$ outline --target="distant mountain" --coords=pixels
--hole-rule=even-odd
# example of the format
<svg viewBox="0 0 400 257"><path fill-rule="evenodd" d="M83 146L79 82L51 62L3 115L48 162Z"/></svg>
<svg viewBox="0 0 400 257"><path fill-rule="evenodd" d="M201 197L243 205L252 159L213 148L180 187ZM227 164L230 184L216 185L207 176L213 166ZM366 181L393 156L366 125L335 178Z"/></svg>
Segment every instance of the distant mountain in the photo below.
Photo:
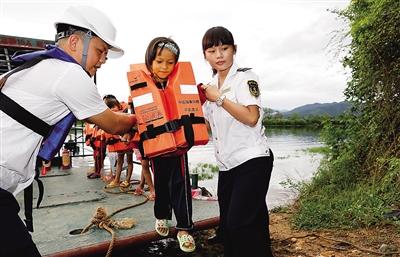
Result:
<svg viewBox="0 0 400 257"><path fill-rule="evenodd" d="M321 116L325 114L327 114L331 116L337 116L350 109L351 103L347 102L335 102L331 103L322 103L324 104L319 103L309 104L302 106L296 108L286 112L281 112L284 118L289 117L294 113L296 113L301 117L307 117L310 115L316 116L317 115Z"/></svg>

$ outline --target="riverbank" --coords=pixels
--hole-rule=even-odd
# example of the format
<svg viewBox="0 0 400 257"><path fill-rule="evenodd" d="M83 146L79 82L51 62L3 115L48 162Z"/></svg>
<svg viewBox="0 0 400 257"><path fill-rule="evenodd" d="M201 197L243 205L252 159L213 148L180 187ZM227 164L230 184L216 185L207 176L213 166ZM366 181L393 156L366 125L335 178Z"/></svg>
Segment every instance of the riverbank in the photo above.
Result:
<svg viewBox="0 0 400 257"><path fill-rule="evenodd" d="M307 231L292 229L290 219L292 212L295 210L291 206L283 212L270 212L270 233L272 241L272 249L275 257L370 257L375 256L400 257L400 231L393 226L387 225L379 227L373 227L360 229L344 230L339 229L320 231ZM157 241L121 252L114 252L112 256L123 257L133 256L140 257L153 257L157 256L174 257L188 256L180 250L176 239L170 239ZM207 239L216 232L214 228L200 231L194 233L197 250L189 256L196 257L223 257L223 249L221 244L210 244ZM380 252L380 248L386 248L382 245L387 245L386 250L393 252L391 254Z"/></svg>

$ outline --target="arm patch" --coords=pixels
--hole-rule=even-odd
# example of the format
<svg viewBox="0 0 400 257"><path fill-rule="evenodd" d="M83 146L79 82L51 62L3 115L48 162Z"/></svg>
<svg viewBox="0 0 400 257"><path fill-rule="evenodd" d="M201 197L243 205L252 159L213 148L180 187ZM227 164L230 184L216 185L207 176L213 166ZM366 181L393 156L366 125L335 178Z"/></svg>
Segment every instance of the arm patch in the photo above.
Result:
<svg viewBox="0 0 400 257"><path fill-rule="evenodd" d="M260 96L260 91L258 86L258 82L254 80L250 80L248 81L247 82L247 86L248 84L250 94L257 98Z"/></svg>

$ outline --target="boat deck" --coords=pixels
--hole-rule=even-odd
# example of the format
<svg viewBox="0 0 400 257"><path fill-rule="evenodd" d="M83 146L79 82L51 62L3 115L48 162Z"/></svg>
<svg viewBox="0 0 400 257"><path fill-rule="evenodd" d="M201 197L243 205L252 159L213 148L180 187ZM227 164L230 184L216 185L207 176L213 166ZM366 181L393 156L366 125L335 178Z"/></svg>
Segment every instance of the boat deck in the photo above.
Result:
<svg viewBox="0 0 400 257"><path fill-rule="evenodd" d="M85 173L91 169L89 165L74 167L64 170L57 167L52 167L45 176L39 176L44 184L45 192L40 208L36 208L38 193L37 183L34 181L34 199L33 220L34 230L32 237L42 255L56 257L67 256L83 256L106 253L109 248L112 237L111 233L104 229L92 225L86 233L80 234L83 229L91 224L91 220L99 206L106 209L107 215L114 214L109 218L119 221L125 218L133 218L137 223L130 229L120 229L112 228L116 239L112 249L121 249L157 240L164 239L154 231L155 219L153 211L153 201L148 201L146 196L135 196L131 193L121 193L119 188L108 189L113 193L106 192L103 188L108 184L99 179L88 179ZM193 198L193 220L195 224L194 230L201 230L216 227L219 223L218 201L197 200ZM23 191L16 196L21 207L20 216L24 220L23 197ZM174 228L176 224L174 215L170 223L170 232L169 237L175 237L176 233ZM131 189L136 188L140 176L134 172L132 176L133 185Z"/></svg>

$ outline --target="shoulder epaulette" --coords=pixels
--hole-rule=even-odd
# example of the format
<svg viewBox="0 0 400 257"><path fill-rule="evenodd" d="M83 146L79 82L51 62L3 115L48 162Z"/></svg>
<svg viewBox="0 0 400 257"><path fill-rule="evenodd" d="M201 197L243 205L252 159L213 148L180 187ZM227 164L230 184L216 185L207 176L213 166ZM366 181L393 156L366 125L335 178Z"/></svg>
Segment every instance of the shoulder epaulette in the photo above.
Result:
<svg viewBox="0 0 400 257"><path fill-rule="evenodd" d="M238 68L237 71L239 72L243 72L253 69L251 68Z"/></svg>

